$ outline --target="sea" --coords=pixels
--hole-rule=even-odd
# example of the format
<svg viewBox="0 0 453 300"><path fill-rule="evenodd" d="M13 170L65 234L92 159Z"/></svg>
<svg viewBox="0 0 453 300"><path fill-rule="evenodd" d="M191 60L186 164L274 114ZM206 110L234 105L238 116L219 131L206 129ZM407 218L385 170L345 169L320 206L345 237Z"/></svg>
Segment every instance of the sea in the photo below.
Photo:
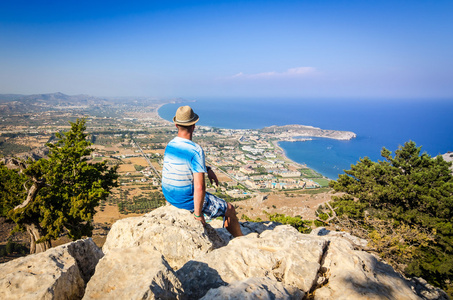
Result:
<svg viewBox="0 0 453 300"><path fill-rule="evenodd" d="M190 105L200 117L198 125L234 129L258 129L273 125L285 125L296 124L314 126L323 129L352 131L357 134L356 138L346 141L313 137L310 141L292 142L283 141L279 143L288 158L312 169L331 179L337 179L338 175L351 168L351 164L356 164L360 158L368 157L374 161L381 160L380 151L384 147L393 152L407 141L413 141L421 147L421 151L433 156L453 151L453 99L325 99L265 98L203 98L167 104L161 107L158 112L162 118L171 121L178 107L182 105Z"/></svg>

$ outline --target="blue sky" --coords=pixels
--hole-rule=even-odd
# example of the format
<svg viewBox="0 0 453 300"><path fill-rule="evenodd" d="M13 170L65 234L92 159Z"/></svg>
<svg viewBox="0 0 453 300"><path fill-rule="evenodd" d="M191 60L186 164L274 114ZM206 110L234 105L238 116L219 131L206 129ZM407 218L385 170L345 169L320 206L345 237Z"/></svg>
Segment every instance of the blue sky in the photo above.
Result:
<svg viewBox="0 0 453 300"><path fill-rule="evenodd" d="M339 0L297 1L92 1L37 1L3 0L0 6L0 93L14 93L25 94L59 92L70 94L88 94L98 96L146 96L162 98L231 97L256 97L415 98L453 98L453 1L343 1Z"/></svg>

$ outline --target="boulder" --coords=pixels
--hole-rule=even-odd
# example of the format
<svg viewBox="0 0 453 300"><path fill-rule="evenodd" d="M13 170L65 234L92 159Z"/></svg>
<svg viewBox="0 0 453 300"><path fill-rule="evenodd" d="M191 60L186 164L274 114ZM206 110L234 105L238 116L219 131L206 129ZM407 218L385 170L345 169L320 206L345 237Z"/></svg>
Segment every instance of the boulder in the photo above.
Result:
<svg viewBox="0 0 453 300"><path fill-rule="evenodd" d="M416 294L421 296L423 299L430 300L448 300L450 299L446 293L442 290L431 285L425 280L422 278L419 278L415 277L411 279L412 286L412 290L414 290Z"/></svg>
<svg viewBox="0 0 453 300"><path fill-rule="evenodd" d="M352 235L350 233L342 231L333 231L329 230L324 227L320 227L313 229L310 234L312 235L323 236L328 236L328 238L337 237L341 237L349 241L355 246L359 247L360 248L366 248L368 244L368 241Z"/></svg>
<svg viewBox="0 0 453 300"><path fill-rule="evenodd" d="M119 248L113 249L100 260L96 268L96 272L88 284L83 299L181 299L184 295L180 282L176 277L173 271L161 254L150 246L143 245L124 249Z"/></svg>
<svg viewBox="0 0 453 300"><path fill-rule="evenodd" d="M127 248L135 246L151 246L160 252L174 269L178 269L188 261L194 258L218 248L225 246L225 242L212 227L208 226L205 229L200 222L194 219L193 215L189 211L176 208L172 206L163 206L141 217L136 217L119 220L112 227L108 235L103 248L104 253L107 254L113 249L120 248Z"/></svg>
<svg viewBox="0 0 453 300"><path fill-rule="evenodd" d="M415 300L421 298L415 294L411 288L411 283L398 273L394 271L392 267L380 261L374 256L366 252L355 250L350 241L340 237L331 237L323 265L322 275L325 279L318 282L318 287L315 292L314 299L318 300L327 299L399 299Z"/></svg>
<svg viewBox="0 0 453 300"><path fill-rule="evenodd" d="M248 291L257 297L271 298L277 295L293 297L297 292L289 292L289 287L315 299L421 299L416 293L415 284L394 271L391 267L380 261L372 255L357 249L366 247L366 241L343 232L330 231L324 228L313 231L313 234L302 234L290 226L269 222L254 223L250 222L242 223L241 227L245 236L232 239L231 235L222 227L222 220L213 220L205 228L186 211L167 206L156 210L142 217L125 219L117 222L110 232L104 249L107 254L114 249L134 247L151 247L161 253L175 270L185 296L191 299L214 297L241 298L246 296L235 296ZM427 295L435 295L432 291L417 287Z"/></svg>
<svg viewBox="0 0 453 300"><path fill-rule="evenodd" d="M326 239L329 243L323 263L323 267L320 270L317 286L313 287L315 291L313 299L426 299L448 300L448 297L445 292L438 288L433 287L421 278L414 278L408 280L379 258L369 253L359 250L367 247L367 241L354 236L346 232L339 232L327 230L326 228L321 227L313 230L310 235L315 235Z"/></svg>
<svg viewBox="0 0 453 300"><path fill-rule="evenodd" d="M251 233L256 233L260 234L267 230L273 230L277 226L283 225L279 223L267 221L263 222L248 222L240 223L241 230L244 235L247 235ZM233 236L228 232L226 228L223 227L223 221L215 219L208 224L213 227L217 232L220 237L225 241L228 242L233 239Z"/></svg>
<svg viewBox="0 0 453 300"><path fill-rule="evenodd" d="M0 299L77 299L81 299L84 293L85 285L94 272L96 264L103 255L101 251L90 238L89 239L81 240L53 248L44 252L16 259L0 265Z"/></svg>
<svg viewBox="0 0 453 300"><path fill-rule="evenodd" d="M218 288L209 290L208 293L200 300L209 300L213 299L224 300L230 299L253 300L272 300L276 299L285 300L299 300L304 297L304 293L292 286L286 286L279 282L266 277L264 278L251 278L240 281L236 281L227 286L223 286Z"/></svg>
<svg viewBox="0 0 453 300"><path fill-rule="evenodd" d="M304 292L308 292L316 282L321 261L327 241L308 235L303 235L291 226L283 225L271 230L264 231L260 234L252 233L246 236L233 239L227 245L199 257L195 260L190 261L177 271L177 275L180 279L187 295L192 298L198 298L204 295L209 289L218 287L254 277L268 277L273 280L299 289Z"/></svg>
<svg viewBox="0 0 453 300"><path fill-rule="evenodd" d="M105 257L90 238L51 249L43 253L28 256L0 265L0 299L92 299L299 299L303 298L317 299L449 299L444 292L431 286L419 278L408 280L372 254L359 250L366 247L366 242L346 233L319 229L310 234L301 234L291 226L268 222L255 223L249 222L241 224L245 236L232 239L219 220L214 220L205 228L187 211L165 206L141 217L123 219L114 224L104 247ZM89 280L85 291L85 284Z"/></svg>

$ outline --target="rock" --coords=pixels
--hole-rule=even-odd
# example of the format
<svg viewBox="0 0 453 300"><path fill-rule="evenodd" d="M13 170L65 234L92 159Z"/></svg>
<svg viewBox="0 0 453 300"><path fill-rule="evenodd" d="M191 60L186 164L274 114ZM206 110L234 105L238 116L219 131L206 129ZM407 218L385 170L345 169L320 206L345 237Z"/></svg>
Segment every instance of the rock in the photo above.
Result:
<svg viewBox="0 0 453 300"><path fill-rule="evenodd" d="M82 299L179 299L183 298L183 292L180 281L176 277L174 272L159 252L155 250L150 246L137 246L124 249L113 249L100 260L96 268L96 273L88 283L85 295Z"/></svg>
<svg viewBox="0 0 453 300"><path fill-rule="evenodd" d="M255 197L257 198L255 198L257 203L261 203L268 199L269 194L265 195L259 195Z"/></svg>
<svg viewBox="0 0 453 300"><path fill-rule="evenodd" d="M407 299L421 299L412 290L409 282L402 276L394 271L393 268L386 264L377 260L374 256L366 252L354 250L354 247L350 241L338 236L329 237L324 237L330 241L323 264L323 269L320 270L321 276L327 277L324 286L316 288L314 295L314 300L331 299L398 299L402 300Z"/></svg>
<svg viewBox="0 0 453 300"><path fill-rule="evenodd" d="M428 283L422 278L412 278L411 281L413 285L412 286L413 292L414 290L417 295L420 295L423 299L430 300L449 300L449 298L447 294L442 290L438 288L434 287Z"/></svg>
<svg viewBox="0 0 453 300"><path fill-rule="evenodd" d="M183 285L184 290L189 297L196 298L203 296L213 284L215 288L224 285L254 277L268 277L273 280L295 287L307 293L317 280L317 276L324 249L327 245L327 241L308 235L302 235L295 229L287 225L277 226L274 230L264 231L259 235L255 233L231 240L227 246L215 250L185 264L177 273ZM210 282L205 282L205 278L209 278Z"/></svg>
<svg viewBox="0 0 453 300"><path fill-rule="evenodd" d="M90 239L79 241L51 249L43 253L28 256L0 265L0 299L81 299L142 299L239 299L298 299L305 297L318 299L449 299L444 292L429 285L422 279L408 280L371 254L359 250L366 242L343 232L336 232L323 229L314 230L312 234L301 234L291 226L268 222L255 223L249 222L241 224L245 236L231 239L219 220L213 220L206 229L187 212L167 205L141 217L124 219L114 224L104 247L105 255L101 260L102 253ZM88 286L84 292L85 283L89 278Z"/></svg>
<svg viewBox="0 0 453 300"><path fill-rule="evenodd" d="M223 286L218 288L209 290L207 294L199 300L224 299L231 299L254 300L256 299L265 300L279 299L284 300L301 300L305 294L298 289L291 286L287 286L277 281L267 278L251 278L240 281L236 281L227 286Z"/></svg>
<svg viewBox="0 0 453 300"><path fill-rule="evenodd" d="M90 278L93 273L98 260L102 257L102 252L91 239L86 239L74 242L50 249L44 252L16 259L0 265L0 299L81 299L84 293L85 284Z"/></svg>
<svg viewBox="0 0 453 300"><path fill-rule="evenodd" d="M104 255L101 249L95 244L91 238L87 238L89 239L75 241L68 244L62 245L63 248L67 247L69 254L75 258L80 271L80 274L85 283L86 284L94 274L96 266L99 261Z"/></svg>
<svg viewBox="0 0 453 300"><path fill-rule="evenodd" d="M310 234L313 235L322 236L337 237L341 237L351 242L352 244L362 248L366 248L368 243L368 241L364 239L359 238L350 234L351 233L340 231L342 232L328 230L324 227L319 227L314 229L313 229Z"/></svg>
<svg viewBox="0 0 453 300"><path fill-rule="evenodd" d="M241 227L243 230L243 232L254 232L260 234L268 230L270 231L274 230L277 226L283 225L281 223L271 222L244 222Z"/></svg>
<svg viewBox="0 0 453 300"><path fill-rule="evenodd" d="M260 234L267 230L273 230L277 226L283 225L281 223L271 222L245 222L240 224L242 232L245 236L251 233L256 233ZM209 223L216 230L219 235L223 240L228 242L233 239L233 236L226 230L228 229L223 228L223 220L214 220Z"/></svg>
<svg viewBox="0 0 453 300"><path fill-rule="evenodd" d="M196 257L209 252L225 245L226 243L217 233L216 231L209 227L203 228L201 222L197 221L189 211L176 208L172 206L163 206L141 217L136 217L119 220L112 227L108 235L103 248L104 253L107 254L113 249L120 248L127 248L142 245L148 245L152 246L161 253L173 268L178 269L188 261Z"/></svg>
<svg viewBox="0 0 453 300"><path fill-rule="evenodd" d="M189 212L166 206L139 218L131 218L119 221L113 227L104 246L107 258L110 252L132 247L151 247L158 250L174 268L182 288L174 283L176 296L183 289L183 295L191 299L207 298L243 299L248 294L265 299L292 297L298 293L308 295L314 299L421 299L430 299L436 295L434 289L427 289L423 282L416 284L409 281L372 255L356 249L367 246L365 241L344 232L336 232L321 228L308 235L300 233L292 227L270 222L255 223L251 222L242 223L241 227L245 236L232 239L230 234L222 226L222 220L213 220L205 229ZM147 297L153 293L150 289L149 293L141 292ZM118 264L129 264L133 262L123 262ZM96 286L104 285L99 282Z"/></svg>

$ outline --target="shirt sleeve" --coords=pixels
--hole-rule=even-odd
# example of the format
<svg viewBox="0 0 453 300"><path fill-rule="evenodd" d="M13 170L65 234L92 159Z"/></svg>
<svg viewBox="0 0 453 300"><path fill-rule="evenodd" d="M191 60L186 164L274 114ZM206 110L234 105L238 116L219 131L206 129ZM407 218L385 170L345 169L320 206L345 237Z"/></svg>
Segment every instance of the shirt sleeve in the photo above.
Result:
<svg viewBox="0 0 453 300"><path fill-rule="evenodd" d="M196 151L191 161L191 168L193 173L206 173L205 158L204 152L202 148L200 146L198 150L199 151Z"/></svg>

